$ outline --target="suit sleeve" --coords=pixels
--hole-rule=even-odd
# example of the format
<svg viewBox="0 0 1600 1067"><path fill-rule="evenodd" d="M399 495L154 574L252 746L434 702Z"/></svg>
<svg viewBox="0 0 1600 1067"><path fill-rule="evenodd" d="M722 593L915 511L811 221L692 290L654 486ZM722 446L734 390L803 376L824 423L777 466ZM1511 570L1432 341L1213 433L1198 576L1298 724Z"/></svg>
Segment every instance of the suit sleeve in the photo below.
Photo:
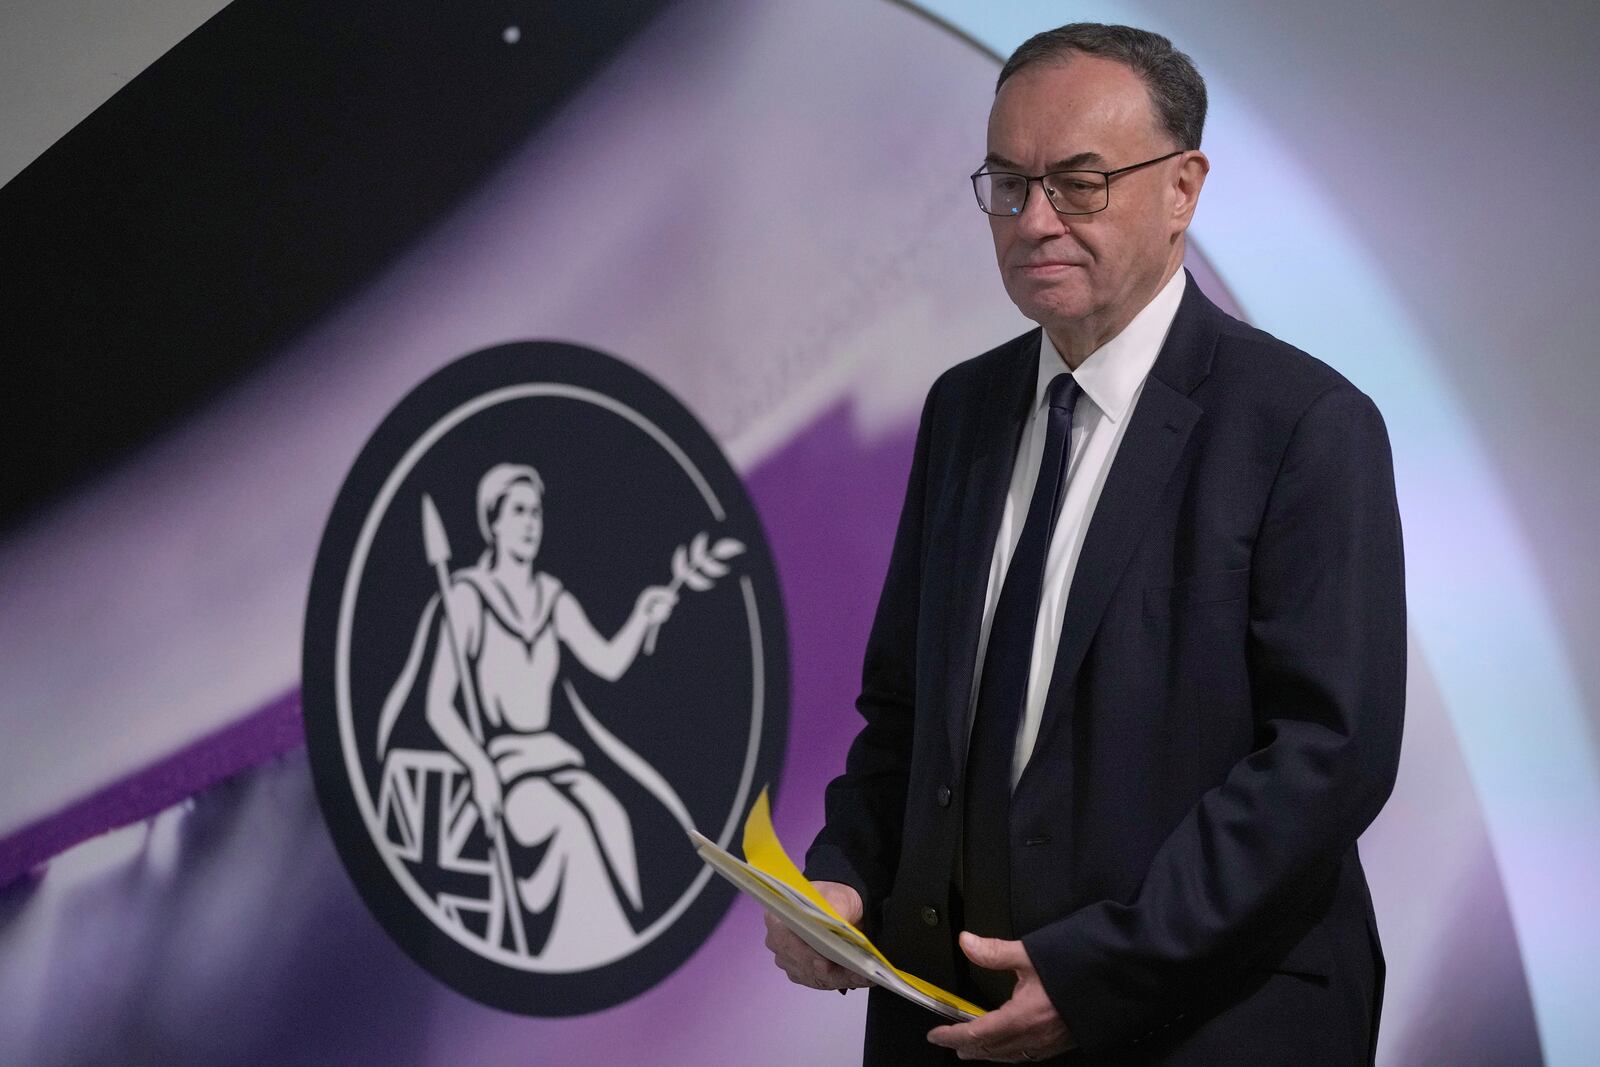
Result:
<svg viewBox="0 0 1600 1067"><path fill-rule="evenodd" d="M830 783L825 793L825 824L806 856L806 877L848 883L860 892L870 917L889 892L899 857L912 748L918 619L921 601L926 493L937 381L925 401L917 435L911 470L888 569L865 651L861 690L855 706L865 722L848 751L844 772Z"/></svg>
<svg viewBox="0 0 1600 1067"><path fill-rule="evenodd" d="M1389 446L1381 416L1367 397L1345 383L1320 394L1302 413L1285 450L1253 549L1247 650L1256 746L1189 811L1158 850L1134 900L1097 902L1022 938L1048 994L1083 1048L1106 1047L1139 1038L1182 1014L1198 993L1253 962L1287 934L1303 933L1305 899L1335 876L1341 860L1390 795L1398 764L1404 700L1406 643L1401 535Z"/></svg>

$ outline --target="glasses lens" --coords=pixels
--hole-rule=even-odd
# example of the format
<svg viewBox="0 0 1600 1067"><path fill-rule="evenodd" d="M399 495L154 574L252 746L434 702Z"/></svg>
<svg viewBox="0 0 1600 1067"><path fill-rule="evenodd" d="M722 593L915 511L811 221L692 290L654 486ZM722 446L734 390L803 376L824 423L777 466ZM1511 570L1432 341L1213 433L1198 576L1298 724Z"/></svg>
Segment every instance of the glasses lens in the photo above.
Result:
<svg viewBox="0 0 1600 1067"><path fill-rule="evenodd" d="M1042 183L1055 210L1064 214L1088 214L1104 210L1108 204L1108 190L1105 177L1097 171L1065 171L1046 175ZM986 172L973 176L973 182L980 207L991 215L1010 216L1021 214L1025 206L1030 182L1022 175L1005 172Z"/></svg>
<svg viewBox="0 0 1600 1067"><path fill-rule="evenodd" d="M990 173L986 172L974 176L973 181L980 207L990 214L1003 216L1019 214L1024 206L1028 189L1028 182L1020 175L1001 172Z"/></svg>
<svg viewBox="0 0 1600 1067"><path fill-rule="evenodd" d="M1046 175L1043 181L1052 202L1058 211L1070 214L1083 214L1097 212L1104 209L1108 203L1108 191L1105 177L1098 172L1084 171L1066 171Z"/></svg>

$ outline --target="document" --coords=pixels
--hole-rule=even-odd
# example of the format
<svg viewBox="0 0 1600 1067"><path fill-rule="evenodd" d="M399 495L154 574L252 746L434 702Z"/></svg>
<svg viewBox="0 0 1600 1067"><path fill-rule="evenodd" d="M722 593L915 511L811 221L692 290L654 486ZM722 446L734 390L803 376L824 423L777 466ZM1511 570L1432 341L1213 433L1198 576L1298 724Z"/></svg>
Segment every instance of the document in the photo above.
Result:
<svg viewBox="0 0 1600 1067"><path fill-rule="evenodd" d="M737 888L753 898L823 956L918 1005L956 1022L967 1021L985 1013L979 1006L896 968L861 932L838 915L787 855L772 828L767 790L763 789L746 819L743 837L744 860L740 860L695 830L689 836L702 860Z"/></svg>

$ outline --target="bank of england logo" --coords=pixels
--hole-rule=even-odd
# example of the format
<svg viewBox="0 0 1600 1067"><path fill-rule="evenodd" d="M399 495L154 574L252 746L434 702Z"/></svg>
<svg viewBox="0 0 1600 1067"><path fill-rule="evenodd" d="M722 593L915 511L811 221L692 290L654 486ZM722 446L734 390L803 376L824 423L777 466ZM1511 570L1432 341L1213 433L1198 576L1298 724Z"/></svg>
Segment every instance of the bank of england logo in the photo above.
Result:
<svg viewBox="0 0 1600 1067"><path fill-rule="evenodd" d="M729 905L730 891L697 860L684 832L692 826L728 845L760 785L776 781L787 724L786 638L773 563L752 504L713 440L676 399L628 365L580 346L527 341L461 358L420 385L379 425L338 494L317 558L305 625L303 696L309 752L320 802L338 851L366 903L394 939L435 976L482 1002L532 1015L563 1015L597 1010L630 998L666 976L700 945Z"/></svg>

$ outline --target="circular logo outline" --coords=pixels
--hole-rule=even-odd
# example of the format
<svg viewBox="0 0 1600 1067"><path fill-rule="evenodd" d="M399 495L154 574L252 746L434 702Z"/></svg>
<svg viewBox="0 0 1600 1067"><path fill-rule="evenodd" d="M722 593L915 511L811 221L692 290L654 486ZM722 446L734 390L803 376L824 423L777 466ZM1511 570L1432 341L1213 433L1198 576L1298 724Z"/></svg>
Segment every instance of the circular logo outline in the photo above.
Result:
<svg viewBox="0 0 1600 1067"><path fill-rule="evenodd" d="M718 521L737 512L741 528L755 533L740 578L751 647L750 731L736 795L716 833L719 844L728 845L758 780L775 788L786 742L788 687L787 637L776 573L758 516L739 478L713 439L684 406L641 371L594 350L562 342L524 340L465 355L429 377L398 403L374 431L344 481L319 548L307 610L303 669L307 735L319 800L340 856L367 905L393 939L426 970L466 995L503 1009L534 1015L569 1015L598 1010L629 999L665 978L705 941L731 903L733 893L703 868L668 909L637 934L634 943L587 968L541 968L536 958L465 940L456 923L440 922L436 905L375 841L376 814L356 750L348 682L355 598L375 533L409 471L447 434L476 415L506 401L545 397L584 401L628 421L671 457ZM451 939L457 952L441 952L440 937ZM421 434L407 431L420 421L428 427Z"/></svg>

